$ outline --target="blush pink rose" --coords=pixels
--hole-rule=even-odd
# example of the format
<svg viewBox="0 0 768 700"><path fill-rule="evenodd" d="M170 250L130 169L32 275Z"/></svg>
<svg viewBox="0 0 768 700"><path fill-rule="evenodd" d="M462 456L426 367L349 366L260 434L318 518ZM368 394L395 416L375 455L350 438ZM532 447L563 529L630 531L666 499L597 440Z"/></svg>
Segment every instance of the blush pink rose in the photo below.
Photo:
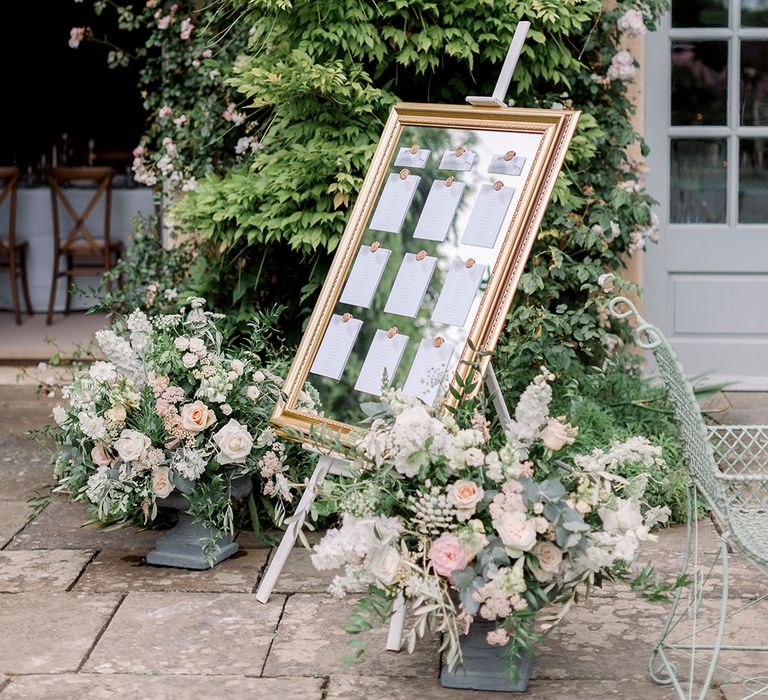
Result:
<svg viewBox="0 0 768 700"><path fill-rule="evenodd" d="M455 536L447 533L443 533L433 542L430 552L430 556L435 572L442 576L448 577L455 571L464 569L469 564L469 557Z"/></svg>

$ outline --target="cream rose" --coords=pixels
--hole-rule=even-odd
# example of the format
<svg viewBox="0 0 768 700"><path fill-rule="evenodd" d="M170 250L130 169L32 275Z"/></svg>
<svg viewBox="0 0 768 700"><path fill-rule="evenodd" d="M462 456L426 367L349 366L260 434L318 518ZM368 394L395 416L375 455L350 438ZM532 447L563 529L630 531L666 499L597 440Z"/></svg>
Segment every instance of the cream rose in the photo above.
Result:
<svg viewBox="0 0 768 700"><path fill-rule="evenodd" d="M189 347L189 340L182 336L175 338L174 344L177 349L182 352L186 351Z"/></svg>
<svg viewBox="0 0 768 700"><path fill-rule="evenodd" d="M218 460L219 464L224 465L232 463L242 463L249 454L253 446L253 439L246 427L242 425L234 419L230 419L226 425L213 435L213 440L219 449Z"/></svg>
<svg viewBox="0 0 768 700"><path fill-rule="evenodd" d="M558 572L562 561L563 555L562 550L550 542L543 541L536 544L532 551L539 559L540 569L548 574L554 574Z"/></svg>
<svg viewBox="0 0 768 700"><path fill-rule="evenodd" d="M104 443L99 443L93 447L91 451L91 457L94 463L95 464L100 467L108 467L112 463L112 459L107 452Z"/></svg>
<svg viewBox="0 0 768 700"><path fill-rule="evenodd" d="M541 432L540 437L545 447L553 452L559 450L567 444L572 444L575 440L575 431L571 426L557 419L550 419L547 425Z"/></svg>
<svg viewBox="0 0 768 700"><path fill-rule="evenodd" d="M187 405L182 406L180 413L182 428L191 432L200 432L213 425L216 421L216 417L213 411L207 407L205 403L199 400Z"/></svg>
<svg viewBox="0 0 768 700"><path fill-rule="evenodd" d="M170 472L168 468L162 467L154 468L151 476L153 477L152 486L153 493L160 498L165 498L171 494L174 489L174 486L170 479Z"/></svg>
<svg viewBox="0 0 768 700"><path fill-rule="evenodd" d="M501 515L501 517L493 522L495 528L505 546L511 549L523 551L530 551L536 543L536 530L534 521L526 517L524 513L504 511Z"/></svg>
<svg viewBox="0 0 768 700"><path fill-rule="evenodd" d="M465 461L468 467L478 467L483 465L485 461L485 456L481 449L475 447L471 447L465 451Z"/></svg>
<svg viewBox="0 0 768 700"><path fill-rule="evenodd" d="M373 576L382 584L388 586L395 583L401 560L398 550L391 546L373 546L369 550L366 556L365 563Z"/></svg>
<svg viewBox="0 0 768 700"><path fill-rule="evenodd" d="M114 447L121 459L126 462L134 461L145 457L148 449L151 445L151 440L145 435L138 431L130 429L124 429L121 433L120 437L114 442Z"/></svg>
<svg viewBox="0 0 768 700"><path fill-rule="evenodd" d="M463 479L455 481L448 489L448 501L458 509L457 520L462 521L469 520L475 512L477 504L481 501L484 495L484 490L472 481Z"/></svg>
<svg viewBox="0 0 768 700"><path fill-rule="evenodd" d="M205 344L203 340L199 338L192 338L189 342L189 351L196 354L200 356L204 355L206 351Z"/></svg>
<svg viewBox="0 0 768 700"><path fill-rule="evenodd" d="M185 368L190 369L196 365L198 361L198 357L193 353L189 352L184 354L182 358L182 362Z"/></svg>

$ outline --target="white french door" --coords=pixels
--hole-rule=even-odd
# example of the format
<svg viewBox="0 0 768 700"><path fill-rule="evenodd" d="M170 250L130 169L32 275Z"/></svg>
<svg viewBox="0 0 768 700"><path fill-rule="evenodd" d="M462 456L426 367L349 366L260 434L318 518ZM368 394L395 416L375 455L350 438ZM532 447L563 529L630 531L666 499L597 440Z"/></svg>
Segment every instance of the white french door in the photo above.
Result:
<svg viewBox="0 0 768 700"><path fill-rule="evenodd" d="M645 317L666 332L689 374L708 372L717 378L736 382L734 388L768 390L768 0L671 0L671 11L664 18L659 30L647 36L645 76L645 131L650 146L648 188L659 204L661 235L658 245L650 245L644 261Z"/></svg>

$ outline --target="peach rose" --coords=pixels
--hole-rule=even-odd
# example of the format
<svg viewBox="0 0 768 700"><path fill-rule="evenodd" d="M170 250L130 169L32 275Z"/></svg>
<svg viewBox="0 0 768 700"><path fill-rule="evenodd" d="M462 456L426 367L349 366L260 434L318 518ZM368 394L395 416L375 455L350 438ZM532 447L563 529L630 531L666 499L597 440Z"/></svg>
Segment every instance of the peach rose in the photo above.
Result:
<svg viewBox="0 0 768 700"><path fill-rule="evenodd" d="M534 570L534 574L538 580L542 581L550 579L558 572L563 558L562 550L550 542L542 541L533 548L532 553L538 557L540 566L538 570Z"/></svg>
<svg viewBox="0 0 768 700"><path fill-rule="evenodd" d="M126 409L122 404L118 404L113 407L109 409L105 412L105 416L110 420L116 423L121 423L125 421L127 414Z"/></svg>
<svg viewBox="0 0 768 700"><path fill-rule="evenodd" d="M452 504L456 506L458 510L457 519L461 521L469 520L475 512L477 504L481 501L484 495L484 490L472 481L463 479L458 480L449 487L448 492L448 501Z"/></svg>
<svg viewBox="0 0 768 700"><path fill-rule="evenodd" d="M152 473L153 478L152 485L152 489L154 494L161 498L165 498L171 494L174 489L174 486L170 479L170 473L168 468L155 468Z"/></svg>
<svg viewBox="0 0 768 700"><path fill-rule="evenodd" d="M112 459L107 452L105 445L102 443L98 443L91 449L91 457L94 463L95 464L100 467L108 467L112 463Z"/></svg>
<svg viewBox="0 0 768 700"><path fill-rule="evenodd" d="M203 402L199 400L183 406L180 412L182 428L191 432L201 432L215 423L216 419L214 412Z"/></svg>
<svg viewBox="0 0 768 700"><path fill-rule="evenodd" d="M429 555L436 573L442 576L448 577L455 571L463 570L469 563L469 557L462 547L458 539L453 535L447 533L443 533L433 542Z"/></svg>

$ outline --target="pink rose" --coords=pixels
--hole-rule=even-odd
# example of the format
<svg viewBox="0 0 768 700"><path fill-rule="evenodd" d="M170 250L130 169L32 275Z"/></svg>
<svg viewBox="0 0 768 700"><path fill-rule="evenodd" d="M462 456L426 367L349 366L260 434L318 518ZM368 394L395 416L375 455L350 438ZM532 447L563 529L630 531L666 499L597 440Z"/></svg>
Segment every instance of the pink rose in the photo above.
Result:
<svg viewBox="0 0 768 700"><path fill-rule="evenodd" d="M95 464L100 467L107 467L112 463L112 459L107 452L103 443L98 443L92 448L91 457L94 463Z"/></svg>
<svg viewBox="0 0 768 700"><path fill-rule="evenodd" d="M456 537L447 533L443 533L433 542L429 555L436 573L442 576L449 577L455 571L464 569L469 564L469 558Z"/></svg>

